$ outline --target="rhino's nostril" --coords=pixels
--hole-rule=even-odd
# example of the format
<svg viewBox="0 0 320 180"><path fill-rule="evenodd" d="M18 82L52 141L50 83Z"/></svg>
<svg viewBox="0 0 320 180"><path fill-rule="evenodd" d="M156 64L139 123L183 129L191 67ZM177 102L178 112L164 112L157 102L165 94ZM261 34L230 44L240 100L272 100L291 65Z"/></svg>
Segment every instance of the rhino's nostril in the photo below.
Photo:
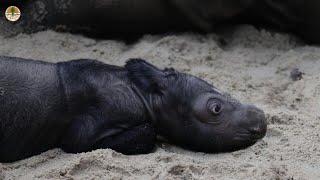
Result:
<svg viewBox="0 0 320 180"><path fill-rule="evenodd" d="M250 132L257 133L261 133L262 132L262 128L258 127L256 127L252 129L251 128Z"/></svg>
<svg viewBox="0 0 320 180"><path fill-rule="evenodd" d="M259 126L255 127L247 130L252 134L258 139L263 138L266 133L266 127L264 126Z"/></svg>
<svg viewBox="0 0 320 180"><path fill-rule="evenodd" d="M252 128L254 129L249 129L248 131L253 134L259 134L263 132L264 131L260 128Z"/></svg>

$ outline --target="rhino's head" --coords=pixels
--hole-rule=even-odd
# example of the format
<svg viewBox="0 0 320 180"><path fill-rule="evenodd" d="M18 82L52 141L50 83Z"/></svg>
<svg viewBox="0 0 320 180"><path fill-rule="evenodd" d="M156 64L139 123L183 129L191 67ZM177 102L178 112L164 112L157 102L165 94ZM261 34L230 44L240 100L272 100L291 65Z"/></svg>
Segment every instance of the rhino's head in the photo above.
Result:
<svg viewBox="0 0 320 180"><path fill-rule="evenodd" d="M173 143L192 150L206 152L218 152L231 151L244 148L253 144L258 140L264 137L267 128L265 115L262 110L253 105L243 104L218 90L217 88L198 78L188 74L176 72L174 69L167 69L161 70L154 66L142 60L135 59L127 62L126 66L130 78L141 91L144 95L153 114L156 122L157 133Z"/></svg>

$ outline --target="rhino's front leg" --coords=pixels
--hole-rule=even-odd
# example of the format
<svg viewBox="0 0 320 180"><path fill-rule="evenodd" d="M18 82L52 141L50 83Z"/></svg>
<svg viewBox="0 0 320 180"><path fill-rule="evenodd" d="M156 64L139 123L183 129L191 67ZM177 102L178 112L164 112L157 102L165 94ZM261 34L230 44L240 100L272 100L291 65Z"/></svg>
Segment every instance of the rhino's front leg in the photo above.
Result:
<svg viewBox="0 0 320 180"><path fill-rule="evenodd" d="M127 155L136 154L142 154L151 153L153 150L155 146L156 142L156 136L154 128L151 125L147 124L142 124L144 125L137 126L125 131L120 134L102 139L95 144L93 149L98 149L109 148Z"/></svg>
<svg viewBox="0 0 320 180"><path fill-rule="evenodd" d="M76 153L89 151L97 149L102 149L109 148L121 153L126 154L139 154L150 153L154 149L156 142L156 136L154 128L150 125L146 123L138 126L132 127L128 129L118 128L111 128L105 125L106 121L99 119L99 115L84 114L86 115L80 115L74 118L63 139L60 147L66 152L72 153Z"/></svg>

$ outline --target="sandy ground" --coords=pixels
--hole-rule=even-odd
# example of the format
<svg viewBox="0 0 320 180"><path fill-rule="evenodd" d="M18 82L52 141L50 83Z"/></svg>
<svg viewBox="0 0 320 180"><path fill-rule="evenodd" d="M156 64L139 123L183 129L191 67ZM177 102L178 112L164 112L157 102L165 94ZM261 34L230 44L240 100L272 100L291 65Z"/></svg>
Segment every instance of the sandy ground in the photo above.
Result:
<svg viewBox="0 0 320 180"><path fill-rule="evenodd" d="M299 179L320 179L320 52L320 48L313 46L307 46L288 35L269 32L264 30L259 31L250 26L243 26L227 33L229 37L223 41L214 34L206 35L200 35L187 33L178 35L160 36L145 36L136 43L129 45L119 41L95 40L76 35L65 34L49 31L41 32L31 35L21 34L15 37L9 38L0 37L0 55L39 59L52 62L63 61L79 58L91 58L112 64L123 65L128 58L139 57L144 58L160 67L171 66L179 70L199 76L244 102L251 102L264 109L268 117L268 131L265 138L249 148L231 153L217 154L196 153L184 150L168 144L160 144L156 152L146 155L126 156L108 149L78 154L67 154L58 149L52 150L31 158L10 164L0 164L0 179L172 179ZM304 74L302 79L298 81L290 80L290 71L295 68L299 68Z"/></svg>

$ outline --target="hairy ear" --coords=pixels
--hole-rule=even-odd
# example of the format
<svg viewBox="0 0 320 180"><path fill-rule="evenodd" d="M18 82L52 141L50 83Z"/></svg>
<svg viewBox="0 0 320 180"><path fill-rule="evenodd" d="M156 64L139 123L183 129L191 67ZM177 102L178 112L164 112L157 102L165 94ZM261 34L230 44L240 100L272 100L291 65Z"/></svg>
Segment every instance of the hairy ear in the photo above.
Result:
<svg viewBox="0 0 320 180"><path fill-rule="evenodd" d="M128 76L131 81L137 86L141 89L151 93L158 93L163 94L163 91L167 88L168 84L168 83L165 72L141 59L131 59L126 62L125 68L128 70Z"/></svg>

